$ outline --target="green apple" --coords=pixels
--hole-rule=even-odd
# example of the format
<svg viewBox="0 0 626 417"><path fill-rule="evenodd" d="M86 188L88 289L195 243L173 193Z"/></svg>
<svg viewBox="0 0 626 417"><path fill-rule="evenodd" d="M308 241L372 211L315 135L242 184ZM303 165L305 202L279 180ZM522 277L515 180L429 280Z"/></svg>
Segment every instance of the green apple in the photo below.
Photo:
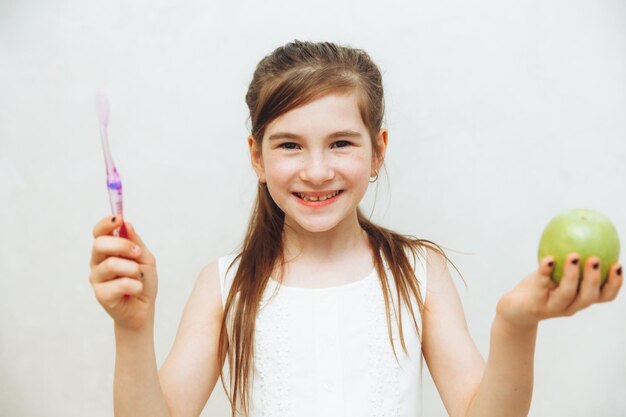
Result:
<svg viewBox="0 0 626 417"><path fill-rule="evenodd" d="M598 256L601 260L601 285L607 280L609 268L618 261L620 250L620 243L616 229L608 217L589 209L579 208L565 211L557 215L548 223L543 232L540 241L538 253L538 259L540 260L547 256L552 256L556 259L551 278L554 282L559 283L563 274L563 269L567 254L574 252L578 253L580 257L580 276L582 280L583 268L587 259L591 256Z"/></svg>

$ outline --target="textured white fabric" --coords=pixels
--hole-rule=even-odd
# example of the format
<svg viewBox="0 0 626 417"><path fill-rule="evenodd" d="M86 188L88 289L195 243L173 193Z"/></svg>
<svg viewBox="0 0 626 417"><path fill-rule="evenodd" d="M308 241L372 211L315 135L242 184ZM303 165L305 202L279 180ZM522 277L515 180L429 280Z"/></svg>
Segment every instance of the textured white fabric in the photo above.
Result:
<svg viewBox="0 0 626 417"><path fill-rule="evenodd" d="M422 391L421 376L423 361L420 341L405 306L402 315L402 325L408 355L402 350L394 312L391 307L391 319L399 366L394 356L389 339L383 294L377 272L373 270L366 278L344 285L315 289L284 286L270 279L262 300L255 327L254 372L252 384L250 417L412 417L421 416ZM224 303L235 274L237 263L225 274L235 255L227 255L219 258L222 298ZM425 302L427 273L425 260L420 256L415 268L422 296ZM413 299L413 307L421 334L421 319L417 305ZM395 301L395 286L389 270L388 279Z"/></svg>

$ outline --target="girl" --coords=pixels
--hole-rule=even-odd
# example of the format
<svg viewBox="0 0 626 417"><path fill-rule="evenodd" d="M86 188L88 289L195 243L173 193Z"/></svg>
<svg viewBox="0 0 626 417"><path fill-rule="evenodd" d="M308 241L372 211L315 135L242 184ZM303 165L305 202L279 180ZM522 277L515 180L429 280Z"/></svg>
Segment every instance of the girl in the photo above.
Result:
<svg viewBox="0 0 626 417"><path fill-rule="evenodd" d="M583 266L578 254L569 254L560 286L549 280L554 258L541 259L539 267L499 300L492 328L489 360L485 363L469 334L459 298L447 267L448 258L437 244L390 231L369 221L358 208L368 186L378 178L388 142L388 131L382 127L384 103L380 71L364 51L332 44L295 41L275 50L258 64L246 96L253 127L248 142L252 165L258 177L257 199L240 252L211 262L201 272L184 311L173 347L159 371L156 364L153 337L157 277L154 257L128 222L129 239L114 237L112 232L123 224L120 218L105 218L95 225L90 280L98 300L115 322L116 352L114 402L115 416L199 416L220 377L232 405L232 415L305 417L310 416L413 416L419 414L421 360L423 355L450 417L527 416L531 400L535 341L539 321L552 317L569 316L591 304L615 299L622 282L622 265L612 265L606 286L600 287L599 257L590 257ZM228 389L221 369L228 357ZM580 268L584 278L577 293Z"/></svg>

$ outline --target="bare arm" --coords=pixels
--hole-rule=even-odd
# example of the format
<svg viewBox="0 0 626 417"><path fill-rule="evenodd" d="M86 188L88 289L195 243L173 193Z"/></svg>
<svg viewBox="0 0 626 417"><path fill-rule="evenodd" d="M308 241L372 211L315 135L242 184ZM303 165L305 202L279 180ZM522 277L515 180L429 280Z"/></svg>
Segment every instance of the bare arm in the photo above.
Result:
<svg viewBox="0 0 626 417"><path fill-rule="evenodd" d="M154 308L157 292L156 260L130 223L126 223L128 238L113 236L113 229L122 226L122 220L119 216L113 217L107 216L99 221L93 228L94 241L90 263L90 280L97 300L113 319L116 345L116 356L114 382L114 414L118 417L169 417L170 413L162 392L159 382L155 357L153 336L154 318Z"/></svg>
<svg viewBox="0 0 626 417"><path fill-rule="evenodd" d="M138 417L142 416L161 417L172 417L164 396L159 381L155 356L153 333L153 312L145 326L138 330L123 328L115 325L116 355L114 385L114 412L116 417Z"/></svg>
<svg viewBox="0 0 626 417"><path fill-rule="evenodd" d="M527 416L530 408L533 386L534 360L535 345L537 333L537 325L522 329L514 327L507 323L500 317L496 316L491 329L490 352L481 383L479 389L469 407L468 417L478 416L482 417L507 415L511 417L522 416Z"/></svg>
<svg viewBox="0 0 626 417"><path fill-rule="evenodd" d="M469 333L464 315L462 304L443 257L429 250L426 306L423 316L423 338L422 347L427 365L447 411L450 417L465 417L467 409L480 384L484 369L484 360L474 343Z"/></svg>
<svg viewBox="0 0 626 417"><path fill-rule="evenodd" d="M218 363L217 353L223 310L217 262L213 262L204 268L200 274L184 311L173 347L160 370L159 375L164 394L172 412L172 416L179 417L194 417L200 415L214 388L224 363Z"/></svg>
<svg viewBox="0 0 626 417"><path fill-rule="evenodd" d="M137 331L115 326L117 348L114 395L115 413L116 417L137 416L164 417L192 417L200 415L217 381L222 365L217 362L217 347L222 315L222 304L217 266L215 262L203 268L185 308L173 347L160 370L157 370L154 347L153 328L153 310L149 315L146 325Z"/></svg>
<svg viewBox="0 0 626 417"><path fill-rule="evenodd" d="M538 270L528 276L498 302L496 317L492 327L490 346L490 354L480 386L468 410L468 417L492 417L500 416L523 417L527 416L530 408L533 388L534 356L538 324L542 320L556 317L571 316L594 303L613 301L617 295L622 283L620 265L616 264L611 267L608 281L604 287L600 287L599 257L589 257L585 265L582 281L579 289L579 256L573 253L568 255L563 278L558 286L550 280L553 257L547 257L541 260ZM597 262L597 267L592 266Z"/></svg>
<svg viewBox="0 0 626 417"><path fill-rule="evenodd" d="M216 261L206 266L200 274L185 309L173 347L162 368L158 371L155 356L153 331L154 327L154 308L157 292L156 260L130 223L126 223L129 239L112 236L114 229L121 226L122 218L107 216L95 225L93 233L95 238L90 263L90 280L97 299L114 321L116 348L116 358L114 384L114 412L116 417L192 417L200 414L215 385L223 364L217 362L217 347L223 313L220 280Z"/></svg>

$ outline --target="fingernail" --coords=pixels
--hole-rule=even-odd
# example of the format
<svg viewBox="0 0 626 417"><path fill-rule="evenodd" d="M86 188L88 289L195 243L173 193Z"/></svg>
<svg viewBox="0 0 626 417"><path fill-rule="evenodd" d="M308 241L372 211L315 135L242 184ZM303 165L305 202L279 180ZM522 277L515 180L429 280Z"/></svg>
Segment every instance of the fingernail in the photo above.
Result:
<svg viewBox="0 0 626 417"><path fill-rule="evenodd" d="M111 218L111 222L114 223L116 220L116 216L114 216Z"/></svg>
<svg viewBox="0 0 626 417"><path fill-rule="evenodd" d="M597 270L599 267L599 263L597 262L592 265L592 266L594 270Z"/></svg>
<svg viewBox="0 0 626 417"><path fill-rule="evenodd" d="M579 259L574 259L571 261L573 265L578 265L579 261Z"/></svg>
<svg viewBox="0 0 626 417"><path fill-rule="evenodd" d="M620 266L617 270L616 272L618 276L621 276L622 274L622 267Z"/></svg>

